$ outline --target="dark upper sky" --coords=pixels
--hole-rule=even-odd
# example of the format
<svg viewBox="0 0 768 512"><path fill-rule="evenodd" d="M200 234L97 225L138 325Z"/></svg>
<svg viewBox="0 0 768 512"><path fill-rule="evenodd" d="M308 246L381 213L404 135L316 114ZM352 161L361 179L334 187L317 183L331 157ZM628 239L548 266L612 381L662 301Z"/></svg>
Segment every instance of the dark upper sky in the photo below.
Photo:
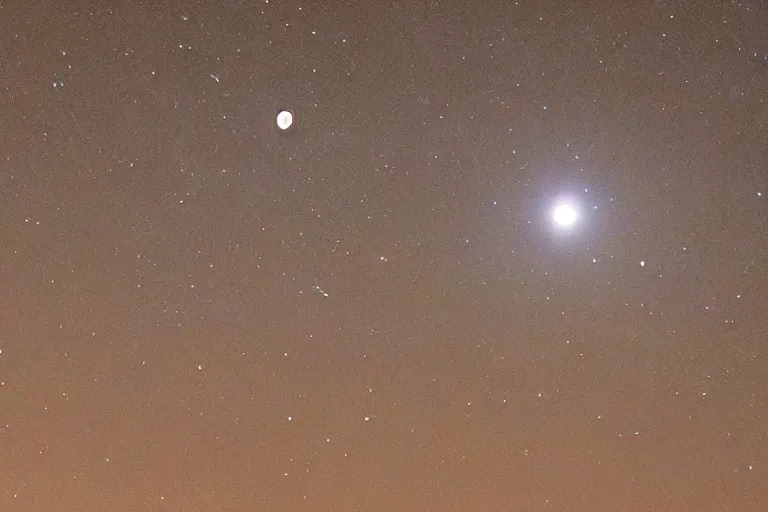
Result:
<svg viewBox="0 0 768 512"><path fill-rule="evenodd" d="M764 511L768 495L768 10L764 2L605 1L601 2L310 2L270 0L266 2L67 2L5 2L0 11L0 511L353 511ZM573 227L556 228L550 213L563 200L580 212ZM283 133L275 124L279 109L292 111L295 125Z"/></svg>

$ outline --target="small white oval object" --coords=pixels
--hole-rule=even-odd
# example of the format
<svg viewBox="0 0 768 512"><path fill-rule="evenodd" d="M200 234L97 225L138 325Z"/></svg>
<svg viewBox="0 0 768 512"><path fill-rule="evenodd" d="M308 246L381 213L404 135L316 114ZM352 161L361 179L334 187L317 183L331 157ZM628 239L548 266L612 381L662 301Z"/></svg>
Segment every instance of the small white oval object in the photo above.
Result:
<svg viewBox="0 0 768 512"><path fill-rule="evenodd" d="M292 124L292 115L289 111L283 110L278 113L277 118L277 125L281 130L285 130L289 128Z"/></svg>

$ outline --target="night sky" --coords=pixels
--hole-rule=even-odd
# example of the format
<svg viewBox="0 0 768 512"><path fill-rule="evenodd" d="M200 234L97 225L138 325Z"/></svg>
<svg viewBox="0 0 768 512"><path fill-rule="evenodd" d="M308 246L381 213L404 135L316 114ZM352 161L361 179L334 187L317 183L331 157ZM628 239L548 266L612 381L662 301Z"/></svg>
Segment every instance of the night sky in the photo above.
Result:
<svg viewBox="0 0 768 512"><path fill-rule="evenodd" d="M0 511L399 511L432 512L471 511L764 511L768 500L768 3L609 0L600 2L472 1L247 1L171 2L3 2L0 14ZM281 109L293 113L293 125L282 131L275 123ZM555 222L557 206L571 208L570 226Z"/></svg>

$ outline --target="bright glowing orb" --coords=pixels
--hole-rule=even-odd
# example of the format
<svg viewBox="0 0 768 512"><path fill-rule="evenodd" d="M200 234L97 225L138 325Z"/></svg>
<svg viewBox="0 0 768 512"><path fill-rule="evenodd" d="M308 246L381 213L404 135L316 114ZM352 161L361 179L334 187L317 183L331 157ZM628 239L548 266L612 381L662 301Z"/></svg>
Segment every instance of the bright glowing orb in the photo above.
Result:
<svg viewBox="0 0 768 512"><path fill-rule="evenodd" d="M565 227L572 226L576 221L578 217L578 214L575 208L569 204L561 204L554 208L552 215L554 221L558 226Z"/></svg>
<svg viewBox="0 0 768 512"><path fill-rule="evenodd" d="M277 118L277 123L278 127L282 130L287 130L292 124L292 115L289 111L283 110L278 113Z"/></svg>

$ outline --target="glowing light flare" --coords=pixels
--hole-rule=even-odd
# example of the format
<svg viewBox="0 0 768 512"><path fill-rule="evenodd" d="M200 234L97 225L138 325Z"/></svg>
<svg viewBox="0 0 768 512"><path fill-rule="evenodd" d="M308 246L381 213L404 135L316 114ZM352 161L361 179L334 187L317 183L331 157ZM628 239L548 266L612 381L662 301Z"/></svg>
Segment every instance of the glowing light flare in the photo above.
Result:
<svg viewBox="0 0 768 512"><path fill-rule="evenodd" d="M562 227L571 227L578 219L578 213L576 209L572 204L564 203L556 206L552 212L552 218L556 225Z"/></svg>

